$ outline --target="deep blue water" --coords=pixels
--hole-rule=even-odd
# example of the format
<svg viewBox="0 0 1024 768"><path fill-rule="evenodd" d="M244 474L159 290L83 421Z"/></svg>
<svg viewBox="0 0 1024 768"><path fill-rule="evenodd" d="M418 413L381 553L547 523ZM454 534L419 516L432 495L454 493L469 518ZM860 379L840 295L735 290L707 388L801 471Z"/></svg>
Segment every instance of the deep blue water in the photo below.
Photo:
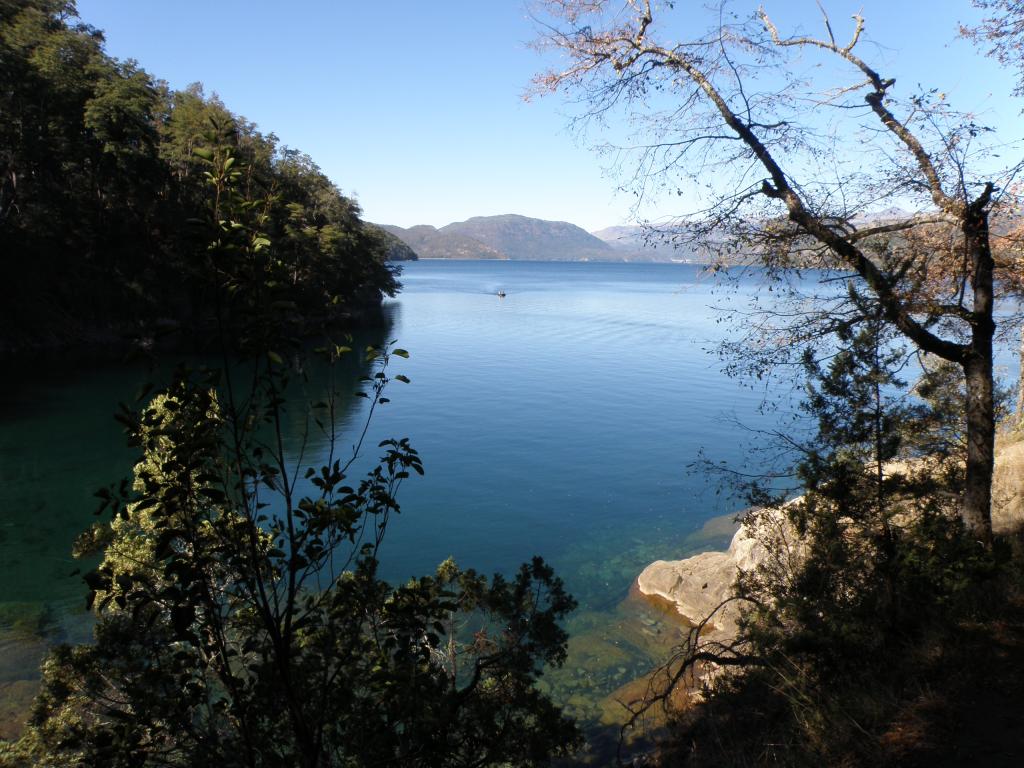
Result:
<svg viewBox="0 0 1024 768"><path fill-rule="evenodd" d="M389 534L387 571L401 578L428 569L447 556L481 569L508 569L535 552L565 567L565 576L584 597L608 601L629 586L621 579L604 589L577 578L570 565L577 549L600 547L607 558L616 555L625 540L642 542L670 557L679 538L712 516L732 510L731 503L716 497L714 484L686 469L703 446L714 457L736 462L741 431L724 418L733 414L750 425L760 424L761 395L720 374L717 359L707 351L722 332L710 307L712 283L693 266L616 264L428 261L407 266L402 295L390 305L393 337L413 356L397 363L413 384L392 387L392 400L374 426L376 434L407 435L423 455L428 473L405 489L406 513Z"/></svg>
<svg viewBox="0 0 1024 768"><path fill-rule="evenodd" d="M427 475L410 479L401 490L402 513L389 528L382 554L384 576L397 582L432 570L447 556L483 572L508 571L537 553L551 562L581 603L568 625L573 636L567 668L547 677L545 684L576 713L594 723L608 712L608 694L649 670L679 636L679 629L658 612L626 597L636 576L647 563L726 543L728 532L709 537L697 533L706 520L736 511L740 502L717 493L718 479L690 467L701 454L743 470L751 429L775 426L781 413L761 413L765 390L725 377L712 350L726 331L712 305L737 307L760 286L752 276L722 294L698 268L690 265L426 261L406 265L401 295L386 303L384 325L361 333L357 345L396 339L412 356L395 360L394 372L408 375L411 385L393 384L390 401L372 422L363 461L370 462L380 438L407 436L423 457ZM127 366L82 367L62 363L21 370L0 388L0 702L29 696L39 651L47 641L88 637L81 582L69 553L72 540L93 520L94 490L131 472L131 457L111 414L151 373ZM365 399L349 400L342 446L351 445L365 417ZM314 443L307 448L307 462L316 464L326 445ZM353 390L362 371L354 362L345 369ZM785 391L784 382L775 383L772 398Z"/></svg>

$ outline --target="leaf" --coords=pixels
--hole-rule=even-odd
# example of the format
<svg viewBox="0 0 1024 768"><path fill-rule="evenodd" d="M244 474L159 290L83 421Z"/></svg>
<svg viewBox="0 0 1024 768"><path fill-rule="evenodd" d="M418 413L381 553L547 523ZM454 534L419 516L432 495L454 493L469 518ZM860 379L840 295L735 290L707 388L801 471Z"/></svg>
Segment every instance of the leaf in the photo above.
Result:
<svg viewBox="0 0 1024 768"><path fill-rule="evenodd" d="M394 375L394 379L400 382L407 383L411 383L410 379L406 376L401 374Z"/></svg>
<svg viewBox="0 0 1024 768"><path fill-rule="evenodd" d="M397 349L392 350L391 354L400 357L408 359L410 355L408 351L404 349L400 348L395 348Z"/></svg>
<svg viewBox="0 0 1024 768"><path fill-rule="evenodd" d="M226 496L222 490L216 488L204 487L199 490L199 493L214 503L222 503L226 500Z"/></svg>
<svg viewBox="0 0 1024 768"><path fill-rule="evenodd" d="M171 612L171 618L172 624L176 633L179 638L187 638L191 636L190 628L195 618L195 608L189 604L173 606Z"/></svg>
<svg viewBox="0 0 1024 768"><path fill-rule="evenodd" d="M280 355L272 350L268 350L266 354L271 363L278 365L283 365L283 360Z"/></svg>

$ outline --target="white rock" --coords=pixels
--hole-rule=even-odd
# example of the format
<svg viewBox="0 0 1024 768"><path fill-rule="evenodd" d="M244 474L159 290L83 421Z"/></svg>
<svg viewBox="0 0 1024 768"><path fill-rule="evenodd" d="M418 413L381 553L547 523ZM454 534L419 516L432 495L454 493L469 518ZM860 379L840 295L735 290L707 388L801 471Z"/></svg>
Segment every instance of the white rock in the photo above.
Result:
<svg viewBox="0 0 1024 768"><path fill-rule="evenodd" d="M710 614L729 596L739 573L764 566L794 573L804 546L787 521L783 510L763 511L747 516L733 537L727 550L705 552L677 561L659 560L646 567L636 581L641 594L667 599L691 624L697 624ZM996 457L993 487L992 528L996 534L1006 534L1024 528L1024 441L1001 448ZM733 602L722 608L712 621L715 631L734 635L740 604ZM888 469L906 471L907 464L894 462Z"/></svg>
<svg viewBox="0 0 1024 768"><path fill-rule="evenodd" d="M677 561L658 560L646 567L636 581L641 594L659 597L673 603L680 614L695 625L708 616L728 598L739 572L751 570L773 557L780 566L790 567L792 559L799 556L800 545L781 511L769 511L755 515L757 530L748 522L743 523L733 537L729 547L725 552L717 551L705 552ZM716 632L731 635L735 633L740 606L736 601L720 609L711 622Z"/></svg>

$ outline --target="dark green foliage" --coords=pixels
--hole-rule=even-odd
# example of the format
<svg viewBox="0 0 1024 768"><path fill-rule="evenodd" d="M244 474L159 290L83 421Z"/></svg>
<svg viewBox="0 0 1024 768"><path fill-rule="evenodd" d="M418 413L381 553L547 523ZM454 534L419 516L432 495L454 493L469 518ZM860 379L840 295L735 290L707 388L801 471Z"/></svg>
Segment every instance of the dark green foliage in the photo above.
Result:
<svg viewBox="0 0 1024 768"><path fill-rule="evenodd" d="M210 193L202 152L228 148L246 170L239 180L242 197L265 205L265 230L280 242L279 255L290 267L286 293L310 324L342 322L398 287L385 259L385 239L362 223L356 204L343 196L306 156L279 146L274 135L264 135L197 86L173 93L132 61L119 62L104 54L102 33L77 21L74 3L51 0L4 0L0 5L0 250L7 275L0 299L0 352L85 342L111 342L125 337L150 339L172 330L180 332L176 340L199 341L216 323L206 284L212 279L201 256L207 240L187 222L204 216Z"/></svg>
<svg viewBox="0 0 1024 768"><path fill-rule="evenodd" d="M405 440L384 442L380 464L357 486L350 486L338 461L308 472L310 494L290 503L294 486L272 452L232 448L240 427L224 416L207 378L183 374L132 421L131 433L144 449L130 500L108 495L117 512L107 531L104 561L89 579L98 620L93 645L59 648L45 663L43 686L23 748L37 760L83 766L324 766L397 764L414 766L540 764L576 742L576 728L533 685L545 665L564 661L566 637L557 622L575 605L549 567L537 558L508 580L496 575L491 581L446 562L435 574L395 588L377 578L377 553L389 516L400 511L394 493L410 472L422 473L421 460ZM270 403L261 421L271 428L278 407ZM473 631L456 631L456 617L468 617Z"/></svg>
<svg viewBox="0 0 1024 768"><path fill-rule="evenodd" d="M126 408L120 417L140 454L132 482L97 493L111 517L82 536L77 553L102 552L102 563L86 577L96 622L93 644L56 649L44 663L42 685L27 732L14 749L0 750L0 760L13 765L274 767L543 765L578 746L578 729L534 684L546 667L565 660L567 636L558 624L576 604L539 557L512 576L487 579L446 561L436 573L396 587L379 578L379 551L391 519L401 512L397 494L405 479L424 472L421 459L406 439L381 441L379 463L356 483L352 477L362 453L362 436L346 459L338 455L341 392L332 386L302 414L301 447L286 450L286 430L293 429L286 394L313 364L294 335L333 293L335 276L304 260L304 239L331 241L328 251L341 261L362 247L358 233L333 226L346 213L327 185L282 207L276 196L252 196L248 180L260 169L237 160L236 147L226 142L192 149L204 180L209 209L193 226L207 239L193 283L210 301L226 364L219 370L180 370L138 413ZM410 381L387 367L410 353L389 344L363 353L369 417L385 403L388 383ZM313 171L302 156L287 156L285 170L298 189L310 190ZM322 466L299 465L312 433L328 447ZM353 351L331 343L317 351L327 366Z"/></svg>
<svg viewBox="0 0 1024 768"><path fill-rule="evenodd" d="M926 400L910 400L898 373L905 359L880 319L869 315L856 328L839 333L838 350L824 370L808 355L805 360L809 381L804 408L818 426L795 468L805 495L789 503L751 512L746 522L773 552L759 567L741 574L736 591L748 607L741 620L737 650L746 661L744 672L719 678L710 697L683 728L686 759L697 765L792 765L875 764L884 757L880 739L902 701L919 693L924 661L939 648L961 620L972 615L977 594L991 584L996 567L992 552L967 536L956 512L962 473L950 470L962 455L950 435L955 397L945 390L958 380L931 369L916 392Z"/></svg>
<svg viewBox="0 0 1024 768"><path fill-rule="evenodd" d="M863 667L865 659L896 659L892 645L911 639L931 612L964 585L957 574L979 566L986 553L966 540L952 512L956 489L942 484L945 477L932 456L912 455L905 444L908 434L922 435L935 418L928 407L909 403L896 371L905 357L903 351L893 347L880 319L869 318L857 331L839 335L840 350L824 371L807 356L806 367L810 381L804 408L817 422L817 433L796 468L806 494L785 508L785 516L802 543L801 564L786 578L755 572L741 582L741 590L769 609L751 614L750 629L756 642L792 658L804 653L812 655L815 672L847 668L851 673Z"/></svg>
<svg viewBox="0 0 1024 768"><path fill-rule="evenodd" d="M392 448L369 482L345 496L346 506L299 502L310 513L304 525L319 532L302 543L303 555L288 556L266 539L255 557L247 546L252 524L218 511L209 501L211 487L198 490L198 520L183 524L176 504L174 522L158 523L157 543L165 550L153 573L99 573L100 580L114 576L121 605L102 608L94 646L59 649L48 661L29 739L39 754L69 765L215 765L304 766L397 764L414 766L540 764L576 741L575 727L532 685L544 663L561 663L566 637L554 622L574 605L550 570L537 559L509 580L487 580L448 564L436 574L395 589L376 578L372 544L361 548L350 570L321 592L301 593L289 604L286 585L292 572L308 573L307 557L333 528L351 543L387 509L387 484L416 460L402 445ZM455 612L471 614L479 626L470 643L446 634ZM276 597L263 600L261 589Z"/></svg>

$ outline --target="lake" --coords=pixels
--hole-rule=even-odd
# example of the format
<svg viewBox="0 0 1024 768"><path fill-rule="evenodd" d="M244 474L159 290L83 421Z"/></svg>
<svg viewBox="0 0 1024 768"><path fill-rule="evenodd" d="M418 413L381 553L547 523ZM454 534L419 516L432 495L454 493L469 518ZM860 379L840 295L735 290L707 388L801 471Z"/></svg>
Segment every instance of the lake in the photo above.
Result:
<svg viewBox="0 0 1024 768"><path fill-rule="evenodd" d="M712 350L724 331L711 304L735 304L758 286L750 277L733 292L714 294L714 282L691 265L424 261L405 265L402 294L385 304L382 325L361 333L358 344L396 340L412 357L395 360L394 372L408 375L411 385L395 384L373 424L367 446L387 436L408 437L423 457L427 475L409 480L401 490L402 513L390 526L382 552L384 576L396 581L431 571L447 556L478 570L507 572L537 553L553 564L581 605L567 627L573 635L567 667L544 677L544 685L590 723L613 719L615 693L648 671L681 635L673 619L628 596L637 573L653 559L672 559L729 541L727 529L700 530L708 519L737 511L738 501L717 494L717 478L691 468L704 448L708 458L742 466L748 428L775 424L775 416L759 412L765 392L725 377ZM47 641L88 638L83 586L68 551L75 536L93 520L94 490L129 473L132 457L111 414L150 374L135 366L91 367L63 363L18 370L0 388L0 585L0 722L32 694L37 654ZM344 420L350 445L365 416L365 400L353 397ZM353 388L361 370L349 365Z"/></svg>

